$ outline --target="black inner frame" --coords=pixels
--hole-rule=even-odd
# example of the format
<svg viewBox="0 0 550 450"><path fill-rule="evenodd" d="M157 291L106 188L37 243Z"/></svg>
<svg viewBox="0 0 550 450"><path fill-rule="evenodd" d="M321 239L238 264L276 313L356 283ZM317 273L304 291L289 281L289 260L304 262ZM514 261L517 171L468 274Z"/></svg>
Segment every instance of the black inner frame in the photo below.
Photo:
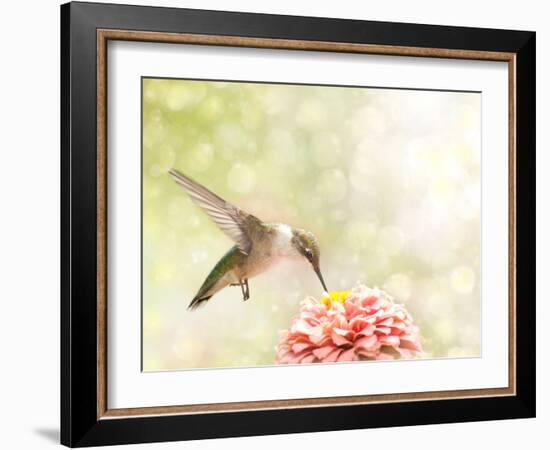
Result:
<svg viewBox="0 0 550 450"><path fill-rule="evenodd" d="M68 446L84 446L338 430L379 427L535 417L535 48L534 32L258 14L87 3L78 3L61 5L61 355L61 443ZM106 419L97 419L97 307L96 146L96 32L99 28L370 44L506 52L516 53L516 291L517 295L516 316L516 396L509 396L299 408Z"/></svg>

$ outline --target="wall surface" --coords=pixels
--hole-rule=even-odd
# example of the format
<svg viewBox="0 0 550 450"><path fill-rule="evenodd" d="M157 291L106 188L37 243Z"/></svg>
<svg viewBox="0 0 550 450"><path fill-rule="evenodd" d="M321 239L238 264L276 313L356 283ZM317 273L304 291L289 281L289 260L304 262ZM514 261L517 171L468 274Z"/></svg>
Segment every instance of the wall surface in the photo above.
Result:
<svg viewBox="0 0 550 450"><path fill-rule="evenodd" d="M2 369L0 388L2 427L0 442L2 448L26 448L39 449L57 445L59 416L59 64L59 2L55 0L35 1L9 2L3 6L1 36L3 70L0 74L1 159L0 202L2 209L0 224L0 257L2 272L0 343L2 351ZM549 86L541 81L550 78L548 55L550 51L549 16L543 2L528 0L519 2L502 1L495 10L495 3L466 0L447 4L435 1L354 2L350 0L315 2L280 0L259 3L250 0L162 1L157 2L133 0L129 3L272 13L531 30L537 31L537 45L538 211L537 279L538 319L550 313L547 300L549 290L543 279L550 267L547 258L550 242L546 230L550 228L550 214L544 193L550 191L550 179L545 172L549 165L549 134L547 125L549 114ZM483 448L513 449L545 440L550 422L549 390L546 383L538 382L538 418L531 420L446 425L235 439L213 441L144 445L135 448L240 449L299 447L332 448L345 445L378 448L446 449ZM538 320L538 381L548 379L550 368L544 343L550 340L550 331L542 320Z"/></svg>

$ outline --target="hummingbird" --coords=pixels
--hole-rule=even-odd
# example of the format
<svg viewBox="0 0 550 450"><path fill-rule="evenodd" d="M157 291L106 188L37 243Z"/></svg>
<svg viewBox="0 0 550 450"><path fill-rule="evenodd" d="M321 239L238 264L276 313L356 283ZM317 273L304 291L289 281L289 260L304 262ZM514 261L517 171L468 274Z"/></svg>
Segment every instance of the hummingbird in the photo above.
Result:
<svg viewBox="0 0 550 450"><path fill-rule="evenodd" d="M191 198L218 226L235 244L217 263L209 274L188 306L192 310L205 303L216 293L228 286L240 286L244 302L250 298L249 279L268 270L278 262L285 259L298 259L308 261L322 284L323 290L327 290L320 268L320 251L317 239L311 232L281 223L267 223L235 206L175 169L170 169L169 173L175 181Z"/></svg>

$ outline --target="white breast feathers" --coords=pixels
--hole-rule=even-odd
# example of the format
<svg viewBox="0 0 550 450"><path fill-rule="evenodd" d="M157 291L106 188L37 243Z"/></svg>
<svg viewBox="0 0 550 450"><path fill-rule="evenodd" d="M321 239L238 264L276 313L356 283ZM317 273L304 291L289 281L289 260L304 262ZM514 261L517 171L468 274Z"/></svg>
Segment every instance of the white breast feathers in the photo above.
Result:
<svg viewBox="0 0 550 450"><path fill-rule="evenodd" d="M273 253L279 256L286 257L298 257L300 256L297 251L292 244L292 231L291 227L285 224L277 224L276 229L276 235L273 244Z"/></svg>

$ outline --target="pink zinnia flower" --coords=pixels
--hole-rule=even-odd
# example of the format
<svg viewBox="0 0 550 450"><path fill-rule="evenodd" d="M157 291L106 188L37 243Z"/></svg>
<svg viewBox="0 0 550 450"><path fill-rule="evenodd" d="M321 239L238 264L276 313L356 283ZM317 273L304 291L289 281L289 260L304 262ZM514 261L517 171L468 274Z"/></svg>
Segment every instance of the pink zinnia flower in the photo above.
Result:
<svg viewBox="0 0 550 450"><path fill-rule="evenodd" d="M281 331L279 343L276 348L276 364L314 363L325 362L413 358L420 355L422 351L418 329L404 306L395 303L390 295L376 288L372 289L361 285L349 291L334 292L318 301L311 297L302 301L300 312L292 321L290 329Z"/></svg>

